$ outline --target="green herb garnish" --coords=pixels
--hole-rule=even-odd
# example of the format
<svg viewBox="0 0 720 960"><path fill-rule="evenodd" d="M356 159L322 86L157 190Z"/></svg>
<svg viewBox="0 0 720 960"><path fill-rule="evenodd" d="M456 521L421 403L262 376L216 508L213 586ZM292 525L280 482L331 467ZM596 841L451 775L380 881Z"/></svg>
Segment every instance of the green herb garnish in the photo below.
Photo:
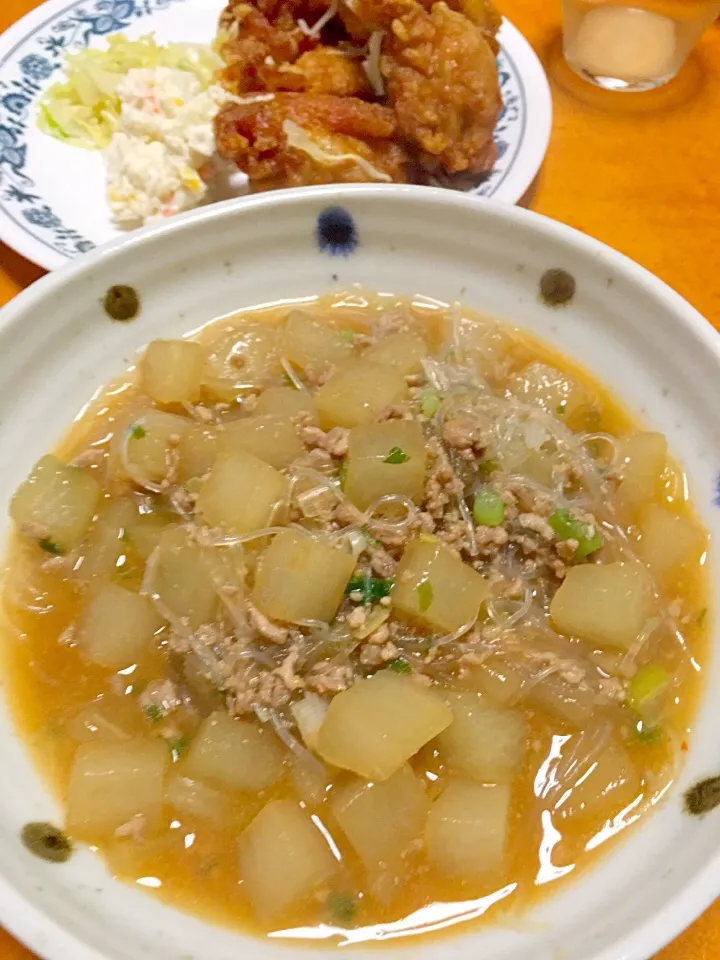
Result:
<svg viewBox="0 0 720 960"><path fill-rule="evenodd" d="M383 462L390 464L401 464L409 461L410 457L399 447L396 446L391 448L390 452Z"/></svg>
<svg viewBox="0 0 720 960"><path fill-rule="evenodd" d="M558 416L564 416L566 409L567 401L563 401L556 407L556 412Z"/></svg>
<svg viewBox="0 0 720 960"><path fill-rule="evenodd" d="M476 524L484 526L495 527L499 526L504 522L505 504L499 495L489 487L483 487L475 496L473 504L473 518Z"/></svg>
<svg viewBox="0 0 720 960"><path fill-rule="evenodd" d="M345 341L350 343L354 343L355 337L355 332L351 330L347 329L340 330L340 337Z"/></svg>
<svg viewBox="0 0 720 960"><path fill-rule="evenodd" d="M632 708L639 714L643 716L656 705L656 701L667 688L671 681L670 674L659 664L651 663L645 665L640 668L628 685L628 700Z"/></svg>
<svg viewBox="0 0 720 960"><path fill-rule="evenodd" d="M345 592L348 595L356 592L362 594L362 599L363 603L369 605L389 595L394 585L394 581L390 579L375 578L360 576L351 578L347 585Z"/></svg>
<svg viewBox="0 0 720 960"><path fill-rule="evenodd" d="M344 489L347 476L348 465L346 460L342 460L337 470L337 478L341 489Z"/></svg>
<svg viewBox="0 0 720 960"><path fill-rule="evenodd" d="M58 544L51 540L46 538L43 538L38 541L38 546L44 551L56 556L63 554L63 551Z"/></svg>
<svg viewBox="0 0 720 960"><path fill-rule="evenodd" d="M157 723L165 717L165 710L160 704L150 703L143 708L145 714L150 721L154 723Z"/></svg>
<svg viewBox="0 0 720 960"><path fill-rule="evenodd" d="M498 461L494 459L488 459L480 462L478 466L479 475L483 478L486 479L494 472L500 469L500 465Z"/></svg>
<svg viewBox="0 0 720 960"><path fill-rule="evenodd" d="M402 657L398 657L391 660L386 664L388 668L395 673L400 674L407 674L411 672L410 664Z"/></svg>
<svg viewBox="0 0 720 960"><path fill-rule="evenodd" d="M332 915L334 922L343 925L347 925L353 922L357 908L355 902L348 896L333 893L328 898L328 906Z"/></svg>
<svg viewBox="0 0 720 960"><path fill-rule="evenodd" d="M297 385L291 376L285 371L282 376L283 381L285 385L290 387L293 389L297 389Z"/></svg>
<svg viewBox="0 0 720 960"><path fill-rule="evenodd" d="M138 424L133 424L130 429L130 435L132 439L136 440L144 438L146 435L146 430L142 425Z"/></svg>
<svg viewBox="0 0 720 960"><path fill-rule="evenodd" d="M429 608L433 601L433 590L431 582L428 579L418 584L416 589L418 600L418 604L420 612L424 612Z"/></svg>
<svg viewBox="0 0 720 960"><path fill-rule="evenodd" d="M638 739L642 742L648 745L658 743L662 737L662 728L658 725L652 725L640 720L635 727Z"/></svg>
<svg viewBox="0 0 720 960"><path fill-rule="evenodd" d="M596 527L582 522L574 516L568 508L558 508L549 518L549 523L559 540L565 540L574 539L579 543L574 555L575 559L582 559L599 550L603 545L603 538Z"/></svg>
<svg viewBox="0 0 720 960"><path fill-rule="evenodd" d="M440 407L442 402L441 396L432 388L425 388L421 394L421 412L423 416L429 418L435 415Z"/></svg>

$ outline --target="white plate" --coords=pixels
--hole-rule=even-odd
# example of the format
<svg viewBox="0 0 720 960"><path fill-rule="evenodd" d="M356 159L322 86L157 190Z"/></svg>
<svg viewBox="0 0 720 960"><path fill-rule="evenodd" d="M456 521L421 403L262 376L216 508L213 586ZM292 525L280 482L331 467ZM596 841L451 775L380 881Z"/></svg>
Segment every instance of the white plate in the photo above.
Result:
<svg viewBox="0 0 720 960"><path fill-rule="evenodd" d="M160 41L212 41L223 0L59 0L48 0L6 31L0 39L0 238L22 255L50 270L122 233L112 224L105 198L103 163L99 153L68 146L40 132L36 125L36 103L43 90L61 78L64 53L87 47L104 47L107 35L122 31L133 38L152 31ZM531 46L507 20L500 31L499 71L504 109L495 133L500 157L488 178L471 192L515 204L531 185L545 155L551 128L551 97L545 74Z"/></svg>
<svg viewBox="0 0 720 960"><path fill-rule="evenodd" d="M37 457L53 448L78 411L99 386L122 373L145 342L157 337L176 337L217 316L263 302L297 300L356 283L396 293L420 293L447 302L459 301L532 331L593 371L651 429L661 430L687 473L695 507L711 535L711 584L720 533L720 409L716 400L720 367L720 337L690 305L647 271L589 237L518 207L475 200L450 191L379 185L283 191L215 205L134 234L36 282L0 312L0 542L10 526L4 506ZM481 930L461 926L442 939L403 944L387 935L384 948L359 946L347 954L355 960L646 960L720 895L720 808L699 820L683 812L683 793L695 780L719 774L720 656L703 663L706 690L683 766L662 802L592 869L573 879L528 917ZM335 960L346 953L285 945L276 939L253 940L165 907L139 886L114 882L98 858L82 848L64 865L43 862L22 848L18 832L27 820L60 822L62 814L14 733L0 689L0 922L49 960ZM573 304L558 310L543 305L537 293L540 276L550 267L564 267L576 278ZM112 323L102 310L102 298L110 284L135 286L143 303L139 317L131 323ZM323 242L327 221L346 224L347 244ZM451 925L457 904L437 905L435 929ZM552 848L542 852L542 877L554 876ZM717 612L711 607L709 619L717 643Z"/></svg>

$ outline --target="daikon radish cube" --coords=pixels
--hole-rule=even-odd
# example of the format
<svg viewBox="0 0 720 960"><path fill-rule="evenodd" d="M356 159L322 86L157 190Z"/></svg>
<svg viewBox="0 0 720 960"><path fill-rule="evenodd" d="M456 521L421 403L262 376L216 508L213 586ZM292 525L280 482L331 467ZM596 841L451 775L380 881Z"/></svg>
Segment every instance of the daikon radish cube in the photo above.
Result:
<svg viewBox="0 0 720 960"><path fill-rule="evenodd" d="M571 567L551 603L550 608L551 617L560 632L598 645L628 649L637 638L653 610L652 582L647 570L638 563L615 562L608 564L591 564Z"/></svg>
<svg viewBox="0 0 720 960"><path fill-rule="evenodd" d="M641 508L639 522L641 538L638 548L638 555L649 565L653 575L661 581L665 580L685 564L697 562L706 545L706 536L700 527L684 516L678 515L658 504L650 503Z"/></svg>
<svg viewBox="0 0 720 960"><path fill-rule="evenodd" d="M147 650L155 633L163 624L149 599L110 583L104 583L89 595L83 608L77 628L76 639L85 656L99 665L118 669L126 667L138 661Z"/></svg>
<svg viewBox="0 0 720 960"><path fill-rule="evenodd" d="M422 361L428 354L428 349L424 340L416 334L408 332L400 332L383 337L365 351L364 358L374 362L389 365L396 367L403 376L408 376L422 372Z"/></svg>
<svg viewBox="0 0 720 960"><path fill-rule="evenodd" d="M291 711L303 740L310 750L315 750L318 734L326 715L328 707L327 701L315 693L308 691L301 700L291 704Z"/></svg>
<svg viewBox="0 0 720 960"><path fill-rule="evenodd" d="M153 581L150 588L175 617L187 619L190 629L196 630L200 625L210 623L216 618L219 602L217 589L210 575L203 548L189 538L188 531L173 527L161 534Z"/></svg>
<svg viewBox="0 0 720 960"><path fill-rule="evenodd" d="M162 404L192 403L200 399L205 362L205 351L201 344L188 340L158 340L150 342L140 362L140 385L142 390L155 401Z"/></svg>
<svg viewBox="0 0 720 960"><path fill-rule="evenodd" d="M159 824L163 800L163 783L170 756L166 743L159 740L132 739L117 743L100 742L83 744L77 750L71 771L67 797L67 830L76 838L93 841L108 836L135 817L139 818L145 833L152 832Z"/></svg>
<svg viewBox="0 0 720 960"><path fill-rule="evenodd" d="M622 443L620 449L620 471L621 481L615 495L615 503L619 514L624 523L633 520L639 507L657 497L662 488L663 474L667 465L667 442L662 434L650 432L641 432L628 437Z"/></svg>
<svg viewBox="0 0 720 960"><path fill-rule="evenodd" d="M510 788L506 785L482 784L453 780L431 806L426 828L426 852L430 864L441 874L460 879L471 880L504 869L510 799Z"/></svg>
<svg viewBox="0 0 720 960"><path fill-rule="evenodd" d="M84 536L89 527L100 501L101 493L100 488L92 476L84 470L63 464L52 455L47 455L36 464L26 481L21 484L11 501L10 514L22 535L37 542L50 553L64 553Z"/></svg>
<svg viewBox="0 0 720 960"><path fill-rule="evenodd" d="M575 773L570 783L560 782L556 791L559 798L554 810L563 818L576 819L587 817L609 819L619 813L641 794L642 788L640 776L628 752L618 742L611 742L599 756L593 757L592 762L580 768L586 775ZM563 749L573 749L572 739Z"/></svg>
<svg viewBox="0 0 720 960"><path fill-rule="evenodd" d="M96 577L110 577L115 570L120 556L128 549L129 531L138 518L137 505L129 499L111 500L103 504L98 516L91 528L90 532L82 551L82 562L77 575L85 581Z"/></svg>
<svg viewBox="0 0 720 960"><path fill-rule="evenodd" d="M437 691L414 683L412 678L383 670L368 679L358 681L350 688L334 697L318 734L317 751L328 763L354 772L368 779L386 781L425 744L442 732L452 722L452 713Z"/></svg>
<svg viewBox="0 0 720 960"><path fill-rule="evenodd" d="M396 572L396 582L392 595L393 608L397 613L432 628L450 633L477 618L481 606L491 593L488 581L439 542L418 539L411 542L405 550Z"/></svg>
<svg viewBox="0 0 720 960"><path fill-rule="evenodd" d="M252 596L253 603L268 617L289 622L307 619L330 621L337 611L356 563L354 556L342 546L336 546L329 537L305 535L291 528L276 535L261 557L258 565Z"/></svg>
<svg viewBox="0 0 720 960"><path fill-rule="evenodd" d="M341 333L324 322L320 322L304 311L295 310L290 313L281 330L280 339L281 352L290 363L302 371L306 371L316 374L330 366L341 364L349 358L353 351L352 343L343 337Z"/></svg>
<svg viewBox="0 0 720 960"><path fill-rule="evenodd" d="M309 414L315 420L316 414L313 396L305 390L298 390L292 387L269 387L259 395L255 409L256 415L272 415L281 416L287 419L295 417L301 414Z"/></svg>
<svg viewBox="0 0 720 960"><path fill-rule="evenodd" d="M458 323L453 323L453 341L458 343L462 354L475 363L476 369L481 376L492 381L496 379L499 371L503 371L506 366L505 361L511 353L516 355L518 350L518 342L509 329L493 320L483 318L476 320L462 317Z"/></svg>
<svg viewBox="0 0 720 960"><path fill-rule="evenodd" d="M402 873L403 859L414 842L422 838L428 811L428 803L423 785L408 765L403 765L392 777L382 782L367 782L356 778L331 790L330 804L334 817L367 870L372 886L382 894L391 894L397 876Z"/></svg>
<svg viewBox="0 0 720 960"><path fill-rule="evenodd" d="M180 416L166 412L150 409L138 413L128 427L125 435L118 434L114 442L112 461L119 475L141 482L161 483L168 475L172 460L179 457L179 448L183 435L190 425L190 421ZM121 453L125 449L125 463Z"/></svg>
<svg viewBox="0 0 720 960"><path fill-rule="evenodd" d="M231 719L226 713L217 711L204 720L193 741L184 764L184 773L189 777L237 790L258 791L272 785L282 774L286 752L275 734L261 729L253 723Z"/></svg>
<svg viewBox="0 0 720 960"><path fill-rule="evenodd" d="M239 869L243 887L259 920L266 922L279 918L288 910L309 900L320 885L326 882L337 869L338 865L321 833L308 814L290 800L276 800L267 804L241 835L239 842Z"/></svg>
<svg viewBox="0 0 720 960"><path fill-rule="evenodd" d="M315 402L321 426L326 429L338 426L349 428L374 421L385 407L402 402L407 397L407 388L404 377L396 368L362 359L349 363L333 375L315 394Z"/></svg>
<svg viewBox="0 0 720 960"><path fill-rule="evenodd" d="M198 423L189 425L182 436L178 448L179 462L178 469L179 479L184 482L190 479L205 476L213 464L218 454L218 438L216 429Z"/></svg>
<svg viewBox="0 0 720 960"><path fill-rule="evenodd" d="M229 392L224 399L230 400L235 395L232 389L233 382L260 385L283 372L278 357L278 328L263 321L244 321L227 327L227 332L209 347L207 353L208 357L205 376L205 384L211 384L211 392L217 394L223 379Z"/></svg>
<svg viewBox="0 0 720 960"><path fill-rule="evenodd" d="M291 771L293 784L298 795L303 802L312 806L319 806L325 799L332 781L332 777L328 768L309 752L304 755L299 755L293 759Z"/></svg>
<svg viewBox="0 0 720 960"><path fill-rule="evenodd" d="M460 775L484 782L510 782L517 771L522 761L526 746L524 721L520 714L510 709L493 706L473 693L447 693L445 697L453 713L453 720L449 727L440 734L435 743L445 764Z"/></svg>
<svg viewBox="0 0 720 960"><path fill-rule="evenodd" d="M267 525L277 504L284 502L288 491L288 479L268 464L248 452L226 452L219 456L204 482L197 499L197 511L199 518L210 526L219 527L228 533L241 535L262 528Z"/></svg>
<svg viewBox="0 0 720 960"><path fill-rule="evenodd" d="M224 793L202 782L183 775L178 774L170 777L165 788L165 802L171 805L179 812L218 823L226 822L231 812L231 803L229 797Z"/></svg>
<svg viewBox="0 0 720 960"><path fill-rule="evenodd" d="M565 374L544 363L535 362L522 369L509 387L512 395L523 401L540 407L561 418L568 419L582 406L588 402L589 396L583 388Z"/></svg>
<svg viewBox="0 0 720 960"><path fill-rule="evenodd" d="M350 433L344 490L349 499L359 508L363 510L380 497L392 494L401 494L418 501L423 497L427 457L422 426L417 421L391 420L386 422L355 427Z"/></svg>
<svg viewBox="0 0 720 960"><path fill-rule="evenodd" d="M260 415L237 420L226 423L219 435L220 452L236 452L249 453L279 470L291 462L303 455L305 449L292 422L288 419L273 415Z"/></svg>
<svg viewBox="0 0 720 960"><path fill-rule="evenodd" d="M78 743L109 741L113 742L126 741L136 736L142 737L146 731L146 723L135 699L128 696L117 696L107 692L102 698L80 708L62 727L67 736Z"/></svg>

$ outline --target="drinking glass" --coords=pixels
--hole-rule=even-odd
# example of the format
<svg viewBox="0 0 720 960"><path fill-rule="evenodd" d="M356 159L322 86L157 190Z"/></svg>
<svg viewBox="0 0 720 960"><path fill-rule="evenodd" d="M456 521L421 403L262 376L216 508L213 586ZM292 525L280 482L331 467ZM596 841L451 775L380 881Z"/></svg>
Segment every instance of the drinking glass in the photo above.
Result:
<svg viewBox="0 0 720 960"><path fill-rule="evenodd" d="M629 91L649 90L664 84L675 76L704 30L720 13L720 2L706 0L591 0L563 0L564 24L564 58L576 73L595 84L607 89Z"/></svg>

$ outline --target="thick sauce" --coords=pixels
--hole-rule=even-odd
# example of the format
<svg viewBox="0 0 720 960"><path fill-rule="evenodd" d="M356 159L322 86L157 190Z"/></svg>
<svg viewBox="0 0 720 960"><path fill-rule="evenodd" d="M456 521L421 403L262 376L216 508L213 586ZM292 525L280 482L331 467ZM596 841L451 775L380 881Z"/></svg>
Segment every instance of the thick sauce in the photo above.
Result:
<svg viewBox="0 0 720 960"><path fill-rule="evenodd" d="M536 794L547 757L578 729L542 705L521 703L529 742L522 765L513 782L508 853L502 872L473 882L443 879L431 868L421 847L406 857L404 878L391 902L384 907L366 894L363 868L323 803L312 812L332 834L344 867L325 900L289 912L278 926L290 937L318 936L317 926L324 923L326 937L354 941L442 930L458 922L525 908L591 863L622 829L636 820L667 787L688 743L704 654L707 595L703 556L698 562L682 565L663 598L670 606L679 636L661 628L646 645L646 654L674 677L673 695L664 701L661 728L651 736L639 736L625 712L608 713L615 737L623 744L641 780L642 796L622 810L610 809L566 819L549 813ZM120 674L92 664L73 641L71 628L78 616L84 590L69 566L16 535L10 547L5 593L6 624L4 641L6 684L17 724L53 790L64 800L77 743L107 736L111 724L125 735L154 737L154 724L137 705L144 684L163 673L165 656L161 643ZM150 835L99 837L96 842L113 872L122 879L146 887L172 905L219 923L265 935L269 925L256 922L238 879L237 837L270 798L298 798L290 774L258 796L234 794L223 819L211 821L165 805L161 827ZM561 370L592 397L592 404L574 414L573 428L622 438L637 429L616 400L590 375L526 336L513 333L510 348L503 339L508 379L532 362L541 361ZM65 462L89 448L107 452L114 433L131 422L134 410L148 402L140 393L135 372L111 386L75 423L56 453ZM379 313L403 310L426 327L431 349L439 344L449 312L422 300L414 304L357 294L320 300L309 308L338 329L362 331ZM253 319L277 324L288 311L273 308L213 322L198 335L206 344ZM657 502L672 505L675 512L692 517L682 473L669 461ZM139 590L147 551L131 543L117 563L115 582L128 589ZM445 772L436 751L428 745L412 761L413 770L425 780L430 799L438 794ZM186 745L171 743L174 772L182 772ZM472 678L460 677L454 687L474 690ZM105 485L110 495L119 489L116 481ZM89 467L100 478L102 469Z"/></svg>

